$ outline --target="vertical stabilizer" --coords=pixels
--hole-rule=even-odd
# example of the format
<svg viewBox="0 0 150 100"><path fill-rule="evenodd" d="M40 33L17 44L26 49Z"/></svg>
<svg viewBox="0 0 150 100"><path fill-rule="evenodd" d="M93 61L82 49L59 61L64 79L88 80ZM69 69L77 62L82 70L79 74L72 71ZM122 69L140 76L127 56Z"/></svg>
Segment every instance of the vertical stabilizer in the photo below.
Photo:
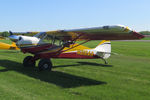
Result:
<svg viewBox="0 0 150 100"><path fill-rule="evenodd" d="M98 51L97 52L96 55L100 56L104 59L106 59L110 57L111 53L111 42L108 40L104 40L101 42L100 43L94 50Z"/></svg>

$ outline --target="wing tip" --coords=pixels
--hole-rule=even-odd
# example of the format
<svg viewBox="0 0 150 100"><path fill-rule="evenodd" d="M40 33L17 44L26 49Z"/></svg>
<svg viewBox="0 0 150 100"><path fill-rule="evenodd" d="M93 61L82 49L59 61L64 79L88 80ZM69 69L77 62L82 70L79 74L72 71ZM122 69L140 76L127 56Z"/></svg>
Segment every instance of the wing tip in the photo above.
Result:
<svg viewBox="0 0 150 100"><path fill-rule="evenodd" d="M133 33L133 37L134 35L137 39L141 39L145 37L145 36L135 31L133 31L132 35Z"/></svg>

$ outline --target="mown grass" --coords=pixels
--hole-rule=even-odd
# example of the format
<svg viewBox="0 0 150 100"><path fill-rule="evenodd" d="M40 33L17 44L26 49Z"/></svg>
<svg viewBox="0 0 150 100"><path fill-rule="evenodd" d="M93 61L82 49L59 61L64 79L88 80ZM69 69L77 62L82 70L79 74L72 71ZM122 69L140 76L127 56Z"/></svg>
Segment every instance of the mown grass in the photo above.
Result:
<svg viewBox="0 0 150 100"><path fill-rule="evenodd" d="M103 61L99 59L52 59L54 67L52 72L47 71L39 72L38 73L37 68L23 68L22 63L23 58L29 54L23 54L20 52L16 51L0 50L0 99L3 100L10 100L8 99L15 100L149 100L150 98L150 66L150 47L149 42L132 42L116 41L112 41L112 55L110 59L108 59L109 64L105 66ZM94 48L100 41L92 41L84 45Z"/></svg>
<svg viewBox="0 0 150 100"><path fill-rule="evenodd" d="M146 37L141 40L150 40L150 37Z"/></svg>

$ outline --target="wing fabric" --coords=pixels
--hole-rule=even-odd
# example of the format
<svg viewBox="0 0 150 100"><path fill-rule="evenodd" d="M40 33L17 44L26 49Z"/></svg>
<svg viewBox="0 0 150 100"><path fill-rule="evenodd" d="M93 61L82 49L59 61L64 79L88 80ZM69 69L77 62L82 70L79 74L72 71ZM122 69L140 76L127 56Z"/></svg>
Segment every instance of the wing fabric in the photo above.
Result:
<svg viewBox="0 0 150 100"><path fill-rule="evenodd" d="M67 30L50 31L44 32L40 32L41 33L47 33L47 37L51 38L55 38L65 41L71 41L88 40L125 40L140 39L144 37L144 36L136 32L125 26L121 25L115 25L113 26L106 26L90 28L77 29ZM37 33L40 33L38 32L13 32L13 35L21 35L34 36L35 34L35 37Z"/></svg>
<svg viewBox="0 0 150 100"><path fill-rule="evenodd" d="M45 32L49 35L52 35L57 37L63 40L123 40L140 39L144 37L144 36L132 30L127 27L123 26L119 26L118 25L114 26L107 26L99 27L91 28L77 29L69 30L55 31Z"/></svg>

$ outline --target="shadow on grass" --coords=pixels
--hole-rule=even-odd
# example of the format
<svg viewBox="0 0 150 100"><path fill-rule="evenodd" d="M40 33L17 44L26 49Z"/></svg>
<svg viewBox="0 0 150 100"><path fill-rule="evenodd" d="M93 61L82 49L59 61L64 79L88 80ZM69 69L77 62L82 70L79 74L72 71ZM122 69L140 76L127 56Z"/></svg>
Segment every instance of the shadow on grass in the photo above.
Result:
<svg viewBox="0 0 150 100"><path fill-rule="evenodd" d="M88 65L94 66L105 67L114 67L112 65L102 64L95 63L91 62L77 62L77 64L63 65L54 66L54 68L61 67L68 67L75 66Z"/></svg>
<svg viewBox="0 0 150 100"><path fill-rule="evenodd" d="M47 82L54 84L63 88L72 88L76 87L83 86L98 85L107 84L106 82L99 81L87 78L81 77L82 76L77 76L62 72L56 71L50 71L52 72L46 71L39 72L38 73L37 68L24 68L21 63L16 62L14 61L4 60L0 60L0 66L7 68L5 69L1 69L0 72L4 72L13 70L23 74L27 75L36 79L38 79L42 81ZM80 63L80 64L84 64L82 63L84 62Z"/></svg>

